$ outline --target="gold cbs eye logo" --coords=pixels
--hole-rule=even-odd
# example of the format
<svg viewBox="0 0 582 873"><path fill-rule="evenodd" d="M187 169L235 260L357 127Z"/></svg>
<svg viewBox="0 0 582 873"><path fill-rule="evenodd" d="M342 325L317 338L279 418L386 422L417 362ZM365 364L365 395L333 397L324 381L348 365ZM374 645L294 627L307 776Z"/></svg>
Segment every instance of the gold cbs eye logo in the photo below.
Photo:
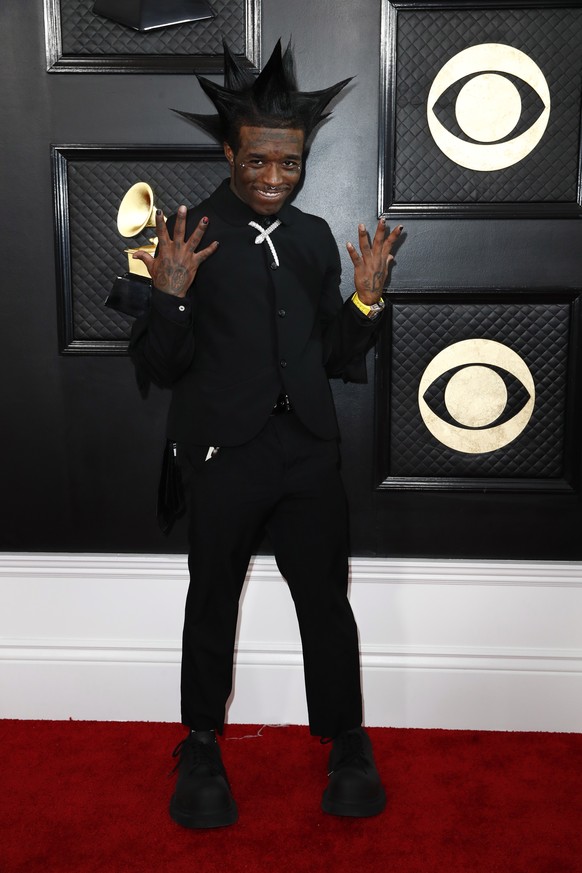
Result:
<svg viewBox="0 0 582 873"><path fill-rule="evenodd" d="M499 342L483 339L470 339L455 343L438 353L430 362L421 377L418 392L418 404L422 420L430 432L439 442L456 451L473 454L496 451L516 439L523 431L531 418L535 403L535 384L528 366L516 352ZM503 414L508 404L507 384L511 379L519 381L526 401L510 419L503 421ZM444 407L451 421L447 422L428 404L430 389L450 372L443 393Z"/></svg>
<svg viewBox="0 0 582 873"><path fill-rule="evenodd" d="M548 84L540 68L530 57L520 50L504 44L486 43L464 49L448 61L437 74L431 86L427 101L427 121L432 136L439 149L449 158L460 166L473 170L489 172L505 168L517 163L530 154L540 141L548 125L551 104ZM447 92L455 94L454 115L459 135L445 127L439 117L439 106L445 99ZM536 118L528 129L522 130L520 122L525 104L529 106L530 114ZM537 105L533 107L528 89Z"/></svg>

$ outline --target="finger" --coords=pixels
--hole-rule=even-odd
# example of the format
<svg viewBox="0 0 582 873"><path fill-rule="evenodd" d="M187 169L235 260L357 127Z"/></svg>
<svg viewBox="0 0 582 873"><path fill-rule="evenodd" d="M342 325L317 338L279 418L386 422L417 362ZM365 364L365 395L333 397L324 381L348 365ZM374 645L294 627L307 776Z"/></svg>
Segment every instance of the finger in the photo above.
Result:
<svg viewBox="0 0 582 873"><path fill-rule="evenodd" d="M382 216L379 220L376 230L373 243L373 250L376 254L377 251L388 253L400 235L402 229L402 225L398 226L386 237L386 233L388 229L386 225L386 219Z"/></svg>
<svg viewBox="0 0 582 873"><path fill-rule="evenodd" d="M378 269L374 274L373 290L378 293L384 286L388 280L391 268L395 260L394 256L390 254L385 255L383 254L381 263Z"/></svg>
<svg viewBox="0 0 582 873"><path fill-rule="evenodd" d="M402 225L395 228L386 238L382 247L382 256L387 257L398 240L401 234L403 229Z"/></svg>
<svg viewBox="0 0 582 873"><path fill-rule="evenodd" d="M388 255L386 259L385 266L383 272L382 287L385 287L389 281L391 270L395 262L394 255Z"/></svg>
<svg viewBox="0 0 582 873"><path fill-rule="evenodd" d="M194 252L197 248L208 226L209 220L205 215L198 224L186 242L186 245Z"/></svg>
<svg viewBox="0 0 582 873"><path fill-rule="evenodd" d="M138 250L132 255L132 259L142 261L148 270L154 262L154 258L149 253Z"/></svg>
<svg viewBox="0 0 582 873"><path fill-rule="evenodd" d="M184 242L187 210L183 204L178 207L174 230L173 239L174 243L179 242L179 243Z"/></svg>
<svg viewBox="0 0 582 873"><path fill-rule="evenodd" d="M368 233L366 228L364 224L360 223L358 226L358 233L360 249L364 258L370 251L370 241Z"/></svg>
<svg viewBox="0 0 582 873"><path fill-rule="evenodd" d="M361 258L356 249L351 242L347 242L346 245L347 250L354 266L354 267L358 267L361 262Z"/></svg>
<svg viewBox="0 0 582 873"><path fill-rule="evenodd" d="M387 236L385 242L391 246L397 241L401 234L403 230L403 226L399 225L393 229L391 233Z"/></svg>
<svg viewBox="0 0 582 873"><path fill-rule="evenodd" d="M165 246L169 241L169 237L163 212L161 209L156 209L155 220L156 233L158 240L158 246Z"/></svg>
<svg viewBox="0 0 582 873"><path fill-rule="evenodd" d="M381 251L381 249L386 240L386 223L385 218L381 217L378 222L374 236L372 247L374 252Z"/></svg>
<svg viewBox="0 0 582 873"><path fill-rule="evenodd" d="M219 246L219 242L214 240L211 244L197 253L197 257L198 263L202 263L216 251Z"/></svg>
<svg viewBox="0 0 582 873"><path fill-rule="evenodd" d="M153 275L152 271L155 263L155 259L148 253L142 251L138 251L132 255L132 260L139 260L143 262L151 278Z"/></svg>

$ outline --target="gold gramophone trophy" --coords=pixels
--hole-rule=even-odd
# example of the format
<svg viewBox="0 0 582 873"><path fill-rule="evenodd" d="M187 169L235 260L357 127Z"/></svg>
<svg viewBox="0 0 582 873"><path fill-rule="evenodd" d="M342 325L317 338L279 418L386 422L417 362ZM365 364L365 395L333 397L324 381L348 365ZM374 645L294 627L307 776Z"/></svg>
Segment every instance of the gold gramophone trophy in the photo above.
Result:
<svg viewBox="0 0 582 873"><path fill-rule="evenodd" d="M122 200L118 210L117 223L118 230L121 236L127 238L135 237L147 228L155 227L155 211L154 194L150 185L145 182L137 182L127 191ZM128 254L128 272L149 278L149 274L143 262L131 258L136 251L143 251L153 255L156 248L157 238L152 238L149 245L144 245L123 250Z"/></svg>
<svg viewBox="0 0 582 873"><path fill-rule="evenodd" d="M128 272L121 276L117 277L105 305L136 318L148 309L151 292L151 278L142 260L133 260L133 254L139 250L154 255L158 238L150 238L149 244L124 249L128 260ZM121 236L127 238L136 237L147 228L155 227L155 213L156 209L153 190L147 182L137 182L128 189L120 204L117 217L117 227Z"/></svg>

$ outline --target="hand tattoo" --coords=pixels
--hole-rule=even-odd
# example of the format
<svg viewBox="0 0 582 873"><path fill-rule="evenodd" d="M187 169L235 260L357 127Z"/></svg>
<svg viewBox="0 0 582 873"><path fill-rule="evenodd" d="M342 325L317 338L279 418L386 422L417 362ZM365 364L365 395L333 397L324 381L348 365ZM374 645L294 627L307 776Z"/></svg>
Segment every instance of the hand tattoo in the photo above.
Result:
<svg viewBox="0 0 582 873"><path fill-rule="evenodd" d="M372 275L371 281L367 278L363 280L362 284L364 289L369 293L381 295L384 283L384 273L381 271L377 271Z"/></svg>
<svg viewBox="0 0 582 873"><path fill-rule="evenodd" d="M155 283L158 288L172 295L177 296L181 294L187 286L188 278L188 272L185 267L178 265L174 265L163 258L160 267L159 273L156 277Z"/></svg>

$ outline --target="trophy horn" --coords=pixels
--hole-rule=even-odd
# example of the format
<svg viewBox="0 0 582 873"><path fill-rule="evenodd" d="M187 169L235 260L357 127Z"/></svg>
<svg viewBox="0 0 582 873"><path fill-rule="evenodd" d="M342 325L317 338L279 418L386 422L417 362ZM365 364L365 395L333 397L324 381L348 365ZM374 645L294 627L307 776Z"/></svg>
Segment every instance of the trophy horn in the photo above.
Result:
<svg viewBox="0 0 582 873"><path fill-rule="evenodd" d="M157 237L150 239L150 243L133 248L124 248L128 261L128 272L116 278L111 291L105 301L105 305L131 317L137 317L148 310L151 291L151 281L149 272L141 260L132 258L135 252L141 251L153 256L156 250ZM128 238L135 237L146 228L155 226L155 213L154 194L150 185L145 182L137 182L128 189L119 206L117 218L117 225L120 236Z"/></svg>
<svg viewBox="0 0 582 873"><path fill-rule="evenodd" d="M117 225L120 235L127 238L134 237L147 227L155 227L155 213L154 194L150 185L145 182L138 182L131 186L124 196L119 207L117 219Z"/></svg>

